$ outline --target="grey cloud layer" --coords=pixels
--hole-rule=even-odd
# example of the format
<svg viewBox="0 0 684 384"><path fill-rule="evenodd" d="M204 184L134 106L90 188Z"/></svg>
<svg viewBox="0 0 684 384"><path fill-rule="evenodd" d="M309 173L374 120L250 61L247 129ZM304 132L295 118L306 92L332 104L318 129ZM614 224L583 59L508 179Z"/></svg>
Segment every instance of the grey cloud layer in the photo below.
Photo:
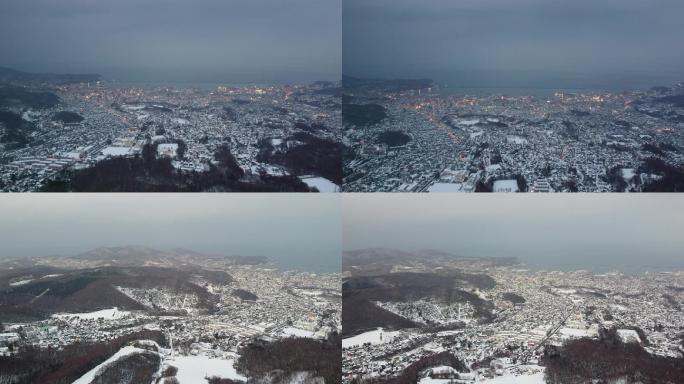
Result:
<svg viewBox="0 0 684 384"><path fill-rule="evenodd" d="M514 1L492 0L477 1L473 0L345 0L343 7L343 31L344 73L361 76L420 77L431 76L443 81L452 81L469 86L487 83L507 82L519 87L511 76L522 78L521 83L555 81L587 81L595 79L626 83L633 82L638 78L645 82L662 80L677 81L684 79L684 52L679 48L684 31L681 16L684 12L684 2L673 0L642 1L638 0L565 1L555 0L528 0Z"/></svg>
<svg viewBox="0 0 684 384"><path fill-rule="evenodd" d="M222 194L88 194L71 195L19 194L3 196L0 200L0 245L0 257L44 256L57 254L68 255L81 252L97 246L144 245L167 249L177 247L227 255L262 255L287 265L311 266L315 269L328 269L340 263L341 236L340 197L332 195L280 194L276 195Z"/></svg>
<svg viewBox="0 0 684 384"><path fill-rule="evenodd" d="M94 1L80 0L3 0L0 4L0 49L3 53L2 65L41 71L101 72L114 77L158 80L179 79L186 81L308 81L316 79L339 79L341 69L341 3L335 0L119 0Z"/></svg>
<svg viewBox="0 0 684 384"><path fill-rule="evenodd" d="M597 266L606 266L610 269L618 269L626 265L643 265L652 268L684 268L682 228L684 219L680 213L684 207L684 195L655 195L589 194L568 196L548 195L467 195L459 194L397 195L375 194L371 195L345 195L343 201L343 246L347 250L375 247L410 250L431 249L450 251L465 257L516 257L525 262L540 265L574 264L580 268L590 269Z"/></svg>

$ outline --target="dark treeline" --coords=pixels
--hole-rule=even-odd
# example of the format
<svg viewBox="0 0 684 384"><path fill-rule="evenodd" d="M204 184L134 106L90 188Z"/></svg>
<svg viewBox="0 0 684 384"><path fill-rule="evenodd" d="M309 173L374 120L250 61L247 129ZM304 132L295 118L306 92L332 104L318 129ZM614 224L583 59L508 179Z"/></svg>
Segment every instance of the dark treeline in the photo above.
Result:
<svg viewBox="0 0 684 384"><path fill-rule="evenodd" d="M323 378L326 384L337 384L341 383L342 370L341 372L342 362L341 339L340 334L333 334L326 340L319 341L314 339L293 337L281 339L270 343L255 342L244 347L239 351L240 357L236 364L236 369L248 377L257 379L266 375L277 376L282 380L286 380L293 374L304 371ZM276 379L274 383L280 381Z"/></svg>
<svg viewBox="0 0 684 384"><path fill-rule="evenodd" d="M216 192L309 192L308 186L295 176L278 176L262 175L256 180L244 181L240 179L244 174L227 147L219 147L215 155L218 165L210 164L207 172L181 172L174 168L169 158L156 158L154 146L146 145L143 149L141 156L113 158L99 162L93 167L77 171L68 171L45 184L41 190L47 192Z"/></svg>
<svg viewBox="0 0 684 384"><path fill-rule="evenodd" d="M401 131L388 130L381 132L378 136L378 141L385 144L390 147L402 146L406 144L411 141L411 138L412 137Z"/></svg>
<svg viewBox="0 0 684 384"><path fill-rule="evenodd" d="M343 103L342 106L343 124L347 125L351 125L359 127L363 127L372 126L377 124L387 117L386 109L382 106L377 104L361 104Z"/></svg>
<svg viewBox="0 0 684 384"><path fill-rule="evenodd" d="M294 174L301 175L305 175L310 174L323 177L339 185L342 183L342 145L331 140L323 139L305 132L297 132L285 141L298 141L302 143L291 147L283 145L278 148L274 148L269 139L262 140L260 144L260 151L257 157L257 160L264 163L281 165L286 167L291 170Z"/></svg>
<svg viewBox="0 0 684 384"><path fill-rule="evenodd" d="M9 321L33 321L46 318L56 312L71 312L90 311L114 307L127 310L143 310L148 309L115 288L120 286L140 289L165 288L171 292L195 295L198 299L197 307L209 311L214 309L217 298L202 287L192 282L194 276L201 276L213 283L229 283L232 279L230 275L222 271L213 271L194 268L132 267L107 267L74 271L52 279L39 279L23 285L0 290L0 320ZM170 313L154 306L149 309L156 313Z"/></svg>
<svg viewBox="0 0 684 384"><path fill-rule="evenodd" d="M345 336L352 335L360 332L378 327L396 329L418 327L416 323L381 308L373 303L377 301L384 302L393 301L400 301L405 302L427 298L432 298L450 303L461 302L468 302L474 307L476 316L485 321L493 320L493 304L481 298L469 290L473 288L486 289L496 285L495 281L489 276L482 274L470 274L457 271L450 271L444 274L426 273L393 273L374 276L359 276L348 279L342 285L343 301L343 306L353 309L349 311L343 311L342 323Z"/></svg>
<svg viewBox="0 0 684 384"><path fill-rule="evenodd" d="M0 137L0 143L5 144L5 147L9 149L14 149L26 147L30 140L29 134L35 130L35 125L23 119L20 115L13 112L0 111L0 127L4 128L3 133Z"/></svg>
<svg viewBox="0 0 684 384"><path fill-rule="evenodd" d="M26 347L13 356L0 356L0 372L2 376L16 378L15 384L31 384L35 383L48 384L69 384L110 357L125 345L136 340L145 339L153 340L162 345L166 346L166 339L161 331L142 330L115 339L97 343L77 343L68 345L60 350L50 349L42 349L35 347Z"/></svg>
<svg viewBox="0 0 684 384"><path fill-rule="evenodd" d="M382 308L367 299L352 295L343 298L343 307L349 310L342 310L342 321L343 335L347 337L380 327L387 329L396 329L415 328L419 326L416 323Z"/></svg>
<svg viewBox="0 0 684 384"><path fill-rule="evenodd" d="M74 112L68 111L61 111L56 113L52 116L52 120L55 121L59 121L63 123L77 123L82 121L85 119L79 114Z"/></svg>
<svg viewBox="0 0 684 384"><path fill-rule="evenodd" d="M250 301L256 301L258 298L258 296L251 292L243 289L234 289L231 294L243 300Z"/></svg>
<svg viewBox="0 0 684 384"><path fill-rule="evenodd" d="M43 108L51 108L58 104L60 100L58 96L51 92L37 91L33 91L23 87L0 84L0 106L18 106L42 109Z"/></svg>
<svg viewBox="0 0 684 384"><path fill-rule="evenodd" d="M525 303L526 300L521 296L514 293L508 292L507 292L503 294L503 299L508 301L514 304L518 304Z"/></svg>
<svg viewBox="0 0 684 384"><path fill-rule="evenodd" d="M643 186L643 192L684 192L684 167L671 165L659 158L646 158L637 171L640 173L650 173L662 176L662 178L653 181Z"/></svg>
<svg viewBox="0 0 684 384"><path fill-rule="evenodd" d="M630 383L656 384L681 383L684 376L684 358L670 358L652 355L645 350L637 343L623 343L616 334L616 329L604 332L600 340L588 339L580 339L570 340L557 350L547 351L543 359L543 363L546 367L545 378L546 382L552 384L587 383L595 382L602 383L617 381L623 379Z"/></svg>

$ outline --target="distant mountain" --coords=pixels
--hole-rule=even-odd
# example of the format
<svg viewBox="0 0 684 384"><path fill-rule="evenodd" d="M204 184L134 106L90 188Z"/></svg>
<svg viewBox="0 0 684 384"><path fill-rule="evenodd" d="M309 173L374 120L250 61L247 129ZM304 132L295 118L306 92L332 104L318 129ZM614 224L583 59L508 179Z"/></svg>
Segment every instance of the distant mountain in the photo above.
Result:
<svg viewBox="0 0 684 384"><path fill-rule="evenodd" d="M434 86L434 80L425 78L421 79L393 79L371 78L359 78L345 75L342 79L344 91L352 91L356 89L371 90L375 90L387 92L396 92L429 88Z"/></svg>
<svg viewBox="0 0 684 384"><path fill-rule="evenodd" d="M356 276L360 276L364 275L368 276L385 274L391 272L398 266L408 267L412 266L419 269L430 268L443 267L444 262L457 261L471 261L492 266L514 265L519 263L515 257L496 258L492 257L478 257L472 258L460 256L452 253L438 250L426 249L409 252L394 249L384 248L370 248L368 249L353 250L343 252L342 259L342 270Z"/></svg>
<svg viewBox="0 0 684 384"><path fill-rule="evenodd" d="M218 261L226 264L241 265L254 265L268 263L268 258L261 256L227 256L210 254L206 254L181 248L176 248L168 250L160 250L145 246L128 245L130 246L99 247L69 258L94 263L98 265L162 266L173 267L184 266L189 264L198 265L202 265L209 261Z"/></svg>
<svg viewBox="0 0 684 384"><path fill-rule="evenodd" d="M98 74L66 74L44 73L33 73L25 72L5 67L0 67L0 82L43 82L68 83L95 82L102 79L102 76Z"/></svg>

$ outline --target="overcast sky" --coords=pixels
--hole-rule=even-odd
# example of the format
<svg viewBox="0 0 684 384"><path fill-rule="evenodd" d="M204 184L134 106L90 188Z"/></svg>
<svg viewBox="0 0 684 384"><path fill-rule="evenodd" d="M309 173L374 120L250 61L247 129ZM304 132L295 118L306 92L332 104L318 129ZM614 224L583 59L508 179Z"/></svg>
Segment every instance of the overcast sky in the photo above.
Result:
<svg viewBox="0 0 684 384"><path fill-rule="evenodd" d="M684 215L684 194L581 194L577 195L501 194L371 194L346 194L343 198L343 244L345 250L379 247L410 251L424 249L448 251L464 257L516 257L532 266L548 268L607 270L647 270L679 268L684 271Z"/></svg>
<svg viewBox="0 0 684 384"><path fill-rule="evenodd" d="M429 77L454 86L477 87L618 87L668 85L684 80L684 51L681 47L684 34L684 1L677 0L393 0L345 0L343 4L343 61L345 74L366 77Z"/></svg>
<svg viewBox="0 0 684 384"><path fill-rule="evenodd" d="M317 80L338 80L341 75L341 0L23 0L1 0L0 8L0 65L28 71L97 73L122 80L215 82L299 82Z"/></svg>
<svg viewBox="0 0 684 384"><path fill-rule="evenodd" d="M72 255L100 246L143 245L165 249L180 247L203 252L227 255L266 256L282 266L318 271L339 271L341 251L341 203L338 195L278 194L13 194L0 198L0 256L8 257L21 256Z"/></svg>

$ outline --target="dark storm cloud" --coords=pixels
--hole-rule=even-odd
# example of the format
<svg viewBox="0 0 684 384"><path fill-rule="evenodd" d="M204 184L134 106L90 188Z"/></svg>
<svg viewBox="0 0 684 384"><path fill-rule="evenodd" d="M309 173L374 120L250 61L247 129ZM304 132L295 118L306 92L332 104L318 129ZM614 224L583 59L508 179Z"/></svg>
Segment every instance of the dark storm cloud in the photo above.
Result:
<svg viewBox="0 0 684 384"><path fill-rule="evenodd" d="M520 86L531 83L623 83L633 84L654 81L684 81L684 50L680 49L684 28L684 2L677 0L601 0L597 1L583 0L566 1L554 0L345 0L343 7L343 69L345 74L360 76L389 77L428 77L465 86Z"/></svg>
<svg viewBox="0 0 684 384"><path fill-rule="evenodd" d="M0 65L35 71L98 72L110 76L159 80L209 81L308 81L316 79L339 79L341 68L341 4L338 0L37 0L1 0L0 5Z"/></svg>

